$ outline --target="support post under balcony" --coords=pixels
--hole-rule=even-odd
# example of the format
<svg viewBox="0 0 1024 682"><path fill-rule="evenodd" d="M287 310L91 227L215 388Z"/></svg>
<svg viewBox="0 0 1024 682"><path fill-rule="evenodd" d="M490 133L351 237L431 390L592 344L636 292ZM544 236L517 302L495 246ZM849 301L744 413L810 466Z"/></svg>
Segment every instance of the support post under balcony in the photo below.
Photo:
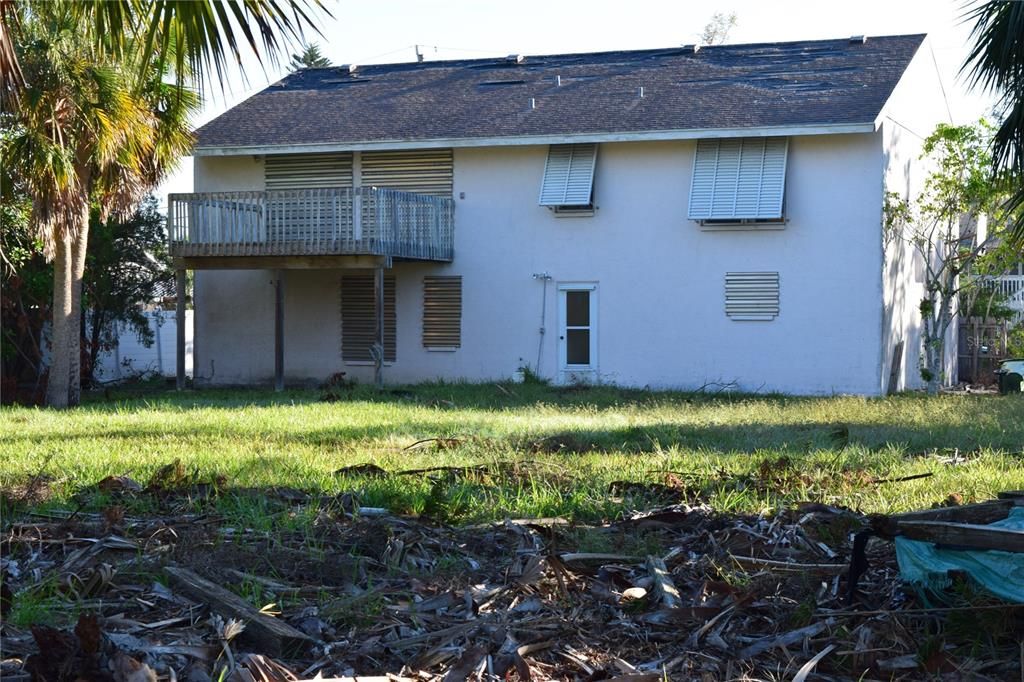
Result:
<svg viewBox="0 0 1024 682"><path fill-rule="evenodd" d="M279 269L274 272L275 315L274 322L274 343L275 391L281 393L284 389L284 313L283 309L284 285L284 270Z"/></svg>
<svg viewBox="0 0 1024 682"><path fill-rule="evenodd" d="M375 270L374 284L375 298L376 328L376 344L374 381L377 388L383 388L383 379L382 372L385 355L384 324L384 268L379 266Z"/></svg>
<svg viewBox="0 0 1024 682"><path fill-rule="evenodd" d="M175 311L176 329L176 390L180 391L184 390L186 382L186 281L186 270L180 268L175 271L176 287L176 307Z"/></svg>

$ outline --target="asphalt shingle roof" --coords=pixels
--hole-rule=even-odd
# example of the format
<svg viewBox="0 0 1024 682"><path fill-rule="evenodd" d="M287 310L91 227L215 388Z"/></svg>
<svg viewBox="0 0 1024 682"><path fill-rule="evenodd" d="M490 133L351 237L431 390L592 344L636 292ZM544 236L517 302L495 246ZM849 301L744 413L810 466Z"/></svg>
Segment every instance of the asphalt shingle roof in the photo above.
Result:
<svg viewBox="0 0 1024 682"><path fill-rule="evenodd" d="M924 35L869 37L863 44L845 39L704 47L697 52L679 48L526 57L521 63L501 58L360 66L353 74L342 68L309 69L292 73L197 130L197 147L294 145L587 134L864 123L873 122L924 39Z"/></svg>

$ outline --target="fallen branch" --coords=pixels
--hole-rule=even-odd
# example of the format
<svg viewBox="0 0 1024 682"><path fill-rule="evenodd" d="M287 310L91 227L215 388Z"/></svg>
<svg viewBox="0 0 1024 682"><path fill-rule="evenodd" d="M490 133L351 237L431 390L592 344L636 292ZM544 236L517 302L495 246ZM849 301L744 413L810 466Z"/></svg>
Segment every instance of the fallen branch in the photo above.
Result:
<svg viewBox="0 0 1024 682"><path fill-rule="evenodd" d="M751 565L796 572L819 571L840 574L846 571L848 567L846 564L804 563L790 562L752 557L730 555L733 560L742 565Z"/></svg>
<svg viewBox="0 0 1024 682"><path fill-rule="evenodd" d="M653 603L661 602L666 608L675 609L681 606L681 597L673 582L664 562L660 557L649 555L646 560L646 567L653 581L651 593Z"/></svg>
<svg viewBox="0 0 1024 682"><path fill-rule="evenodd" d="M928 473L917 474L899 477L883 479L875 479L869 482L872 484L880 484L902 482L927 478L931 477L935 474L932 472L926 472Z"/></svg>
<svg viewBox="0 0 1024 682"><path fill-rule="evenodd" d="M173 584L190 597L202 603L208 604L213 612L242 621L246 627L240 637L250 642L271 656L278 656L304 653L314 644L314 640L286 623L260 612L240 597L231 592L187 569L169 566L164 569Z"/></svg>
<svg viewBox="0 0 1024 682"><path fill-rule="evenodd" d="M771 649L778 647L784 648L815 636L819 634L835 623L835 620L831 618L823 622L817 623L773 637L761 638L738 652L737 658L743 660L751 658Z"/></svg>

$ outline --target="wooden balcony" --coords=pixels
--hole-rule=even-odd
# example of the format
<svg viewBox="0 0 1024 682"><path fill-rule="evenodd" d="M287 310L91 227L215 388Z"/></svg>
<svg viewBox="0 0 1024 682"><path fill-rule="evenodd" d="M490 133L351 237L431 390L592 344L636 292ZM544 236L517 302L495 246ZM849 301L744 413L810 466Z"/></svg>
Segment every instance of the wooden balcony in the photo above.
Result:
<svg viewBox="0 0 1024 682"><path fill-rule="evenodd" d="M364 256L427 261L451 261L453 257L454 203L452 199L374 187L353 188L171 194L168 201L168 231L171 256L194 263L206 258L220 262L235 256L250 261L277 257Z"/></svg>

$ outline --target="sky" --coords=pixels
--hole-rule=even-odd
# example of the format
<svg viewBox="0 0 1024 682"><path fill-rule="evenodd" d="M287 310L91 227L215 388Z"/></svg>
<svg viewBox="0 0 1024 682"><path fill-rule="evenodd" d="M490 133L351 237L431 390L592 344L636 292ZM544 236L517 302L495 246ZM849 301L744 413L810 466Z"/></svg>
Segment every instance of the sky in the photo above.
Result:
<svg viewBox="0 0 1024 682"><path fill-rule="evenodd" d="M965 0L849 0L845 1L805 0L522 0L495 2L488 0L383 0L360 2L324 0L333 17L320 17L321 36L307 35L309 41L318 43L325 56L338 65L415 61L417 44L425 60L479 58L517 54L532 55L558 53L667 47L697 42L702 29L716 12L735 13L738 22L729 35L730 44L918 33L928 33L955 123L975 121L991 109L991 98L969 90L958 72L968 50L970 25L962 21ZM199 126L287 74L285 63L263 69L254 57L243 60L247 81L234 76L223 91L216 84L208 89L206 105L194 123ZM165 205L167 192L192 192L192 163L188 158L157 194Z"/></svg>

